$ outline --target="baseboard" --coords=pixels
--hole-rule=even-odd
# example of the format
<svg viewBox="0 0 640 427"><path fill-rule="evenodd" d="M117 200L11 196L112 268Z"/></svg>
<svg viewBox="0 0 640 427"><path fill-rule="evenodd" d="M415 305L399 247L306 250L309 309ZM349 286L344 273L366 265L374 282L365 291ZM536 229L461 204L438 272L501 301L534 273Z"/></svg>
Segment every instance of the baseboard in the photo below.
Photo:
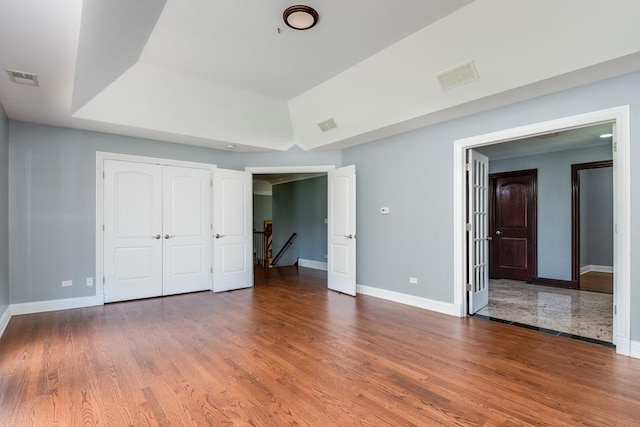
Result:
<svg viewBox="0 0 640 427"><path fill-rule="evenodd" d="M19 315L53 311L69 309L104 305L104 299L103 295L92 296L55 300L40 301L25 303L11 304L11 315Z"/></svg>
<svg viewBox="0 0 640 427"><path fill-rule="evenodd" d="M387 300L436 312L458 317L460 316L460 310L455 304L442 302L421 297L400 293L383 289L362 285L357 285L357 293Z"/></svg>
<svg viewBox="0 0 640 427"><path fill-rule="evenodd" d="M614 269L613 266L592 265L588 265L580 268L580 275L585 274L591 272L614 273Z"/></svg>
<svg viewBox="0 0 640 427"><path fill-rule="evenodd" d="M328 266L327 262L323 262L298 258L298 265L299 267L303 267L326 271L327 271L328 267Z"/></svg>
<svg viewBox="0 0 640 427"><path fill-rule="evenodd" d="M531 284L570 289L578 289L578 284L576 281L545 278L539 277L532 277Z"/></svg>
<svg viewBox="0 0 640 427"><path fill-rule="evenodd" d="M1 338L11 318L11 307L9 304L4 311L0 316L0 336Z"/></svg>

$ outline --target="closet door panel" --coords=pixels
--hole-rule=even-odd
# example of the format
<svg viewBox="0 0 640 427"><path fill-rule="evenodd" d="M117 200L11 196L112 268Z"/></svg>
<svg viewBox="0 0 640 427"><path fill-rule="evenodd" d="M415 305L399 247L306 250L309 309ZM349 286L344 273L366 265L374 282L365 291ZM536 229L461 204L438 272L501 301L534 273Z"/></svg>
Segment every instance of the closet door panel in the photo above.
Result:
<svg viewBox="0 0 640 427"><path fill-rule="evenodd" d="M163 207L162 211L163 223L163 294L167 295L211 289L211 247L212 243L211 228L211 174L209 170L169 166L163 166Z"/></svg>

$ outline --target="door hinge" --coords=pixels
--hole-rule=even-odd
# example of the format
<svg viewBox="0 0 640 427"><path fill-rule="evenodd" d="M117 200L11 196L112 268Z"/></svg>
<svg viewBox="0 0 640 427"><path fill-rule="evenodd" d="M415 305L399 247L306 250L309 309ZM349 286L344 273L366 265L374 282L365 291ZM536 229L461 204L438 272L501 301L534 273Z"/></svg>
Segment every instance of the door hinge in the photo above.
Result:
<svg viewBox="0 0 640 427"><path fill-rule="evenodd" d="M466 163L466 171L471 171L472 168L471 163Z"/></svg>
<svg viewBox="0 0 640 427"><path fill-rule="evenodd" d="M472 290L472 285L469 283L467 283L466 286L466 291L469 292Z"/></svg>
<svg viewBox="0 0 640 427"><path fill-rule="evenodd" d="M614 142L613 145L613 151L616 152L617 152L617 142Z"/></svg>
<svg viewBox="0 0 640 427"><path fill-rule="evenodd" d="M213 273L213 267L210 267L210 272Z"/></svg>
<svg viewBox="0 0 640 427"><path fill-rule="evenodd" d="M104 223L102 229L104 232L106 230L105 225Z"/></svg>
<svg viewBox="0 0 640 427"><path fill-rule="evenodd" d="M210 183L211 188L213 185L213 181L211 178Z"/></svg>
<svg viewBox="0 0 640 427"><path fill-rule="evenodd" d="M105 172L104 170L102 175L103 179L105 179Z"/></svg>
<svg viewBox="0 0 640 427"><path fill-rule="evenodd" d="M466 225L465 223L465 230L468 232L472 230L472 225L471 223L467 223Z"/></svg>
<svg viewBox="0 0 640 427"><path fill-rule="evenodd" d="M105 284L106 283L106 279L104 275L103 278L102 283Z"/></svg>

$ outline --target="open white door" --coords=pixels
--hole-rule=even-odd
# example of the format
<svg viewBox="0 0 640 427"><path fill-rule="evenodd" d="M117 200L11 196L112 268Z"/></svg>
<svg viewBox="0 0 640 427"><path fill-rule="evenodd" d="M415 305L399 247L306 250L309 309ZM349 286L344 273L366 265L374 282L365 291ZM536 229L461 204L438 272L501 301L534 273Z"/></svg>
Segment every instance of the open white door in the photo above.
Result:
<svg viewBox="0 0 640 427"><path fill-rule="evenodd" d="M252 251L253 247L252 218L252 174L248 172L215 168L214 173L213 203L214 217L213 238L214 262L213 291L218 292L249 287L253 286L253 268Z"/></svg>
<svg viewBox="0 0 640 427"><path fill-rule="evenodd" d="M488 245L489 241L488 218L488 185L489 165L488 158L474 150L469 150L468 173L468 219L470 226L467 239L468 243L468 271L470 288L469 295L469 314L473 314L488 304L489 290L489 250Z"/></svg>
<svg viewBox="0 0 640 427"><path fill-rule="evenodd" d="M356 296L356 205L355 201L356 195L355 166L351 165L328 172L328 288L343 293Z"/></svg>

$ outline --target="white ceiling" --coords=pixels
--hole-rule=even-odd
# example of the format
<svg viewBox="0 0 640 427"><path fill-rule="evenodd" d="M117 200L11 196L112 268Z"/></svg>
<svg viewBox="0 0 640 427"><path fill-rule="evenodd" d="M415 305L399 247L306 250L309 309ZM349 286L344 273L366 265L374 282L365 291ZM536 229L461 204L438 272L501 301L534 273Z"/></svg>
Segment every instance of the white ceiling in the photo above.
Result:
<svg viewBox="0 0 640 427"><path fill-rule="evenodd" d="M65 0L53 3L36 0L3 0L0 4L0 67L36 73L41 87L13 84L5 73L0 74L0 102L11 119L134 136L223 149L232 143L237 151L287 150L295 144L304 149L345 147L580 84L640 69L640 28L633 17L640 15L640 3L635 0L545 0L517 2L510 0L392 0L306 1L320 13L319 25L308 31L294 31L282 23L282 10L294 3L257 0ZM443 93L435 75L472 59L480 75L480 80ZM316 124L333 117L339 128L323 134Z"/></svg>

